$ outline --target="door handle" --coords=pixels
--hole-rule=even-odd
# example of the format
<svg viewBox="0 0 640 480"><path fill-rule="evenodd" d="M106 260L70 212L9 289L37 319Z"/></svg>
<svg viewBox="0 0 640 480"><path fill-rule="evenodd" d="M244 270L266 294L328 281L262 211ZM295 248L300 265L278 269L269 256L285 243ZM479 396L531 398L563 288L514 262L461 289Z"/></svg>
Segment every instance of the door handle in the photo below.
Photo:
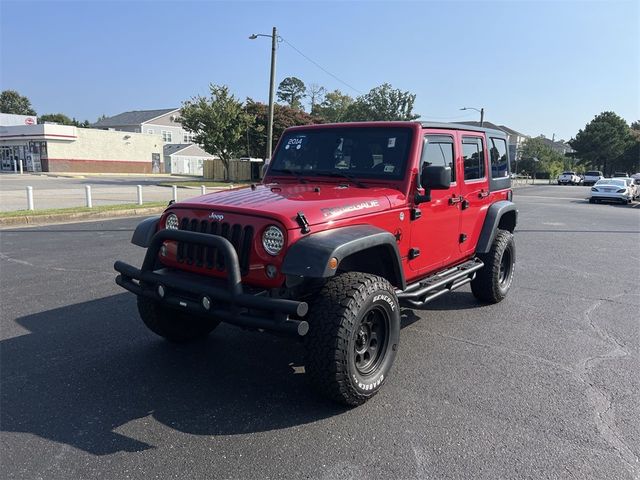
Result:
<svg viewBox="0 0 640 480"><path fill-rule="evenodd" d="M453 197L449 199L449 205L453 205L462 202L463 198L462 196L458 196L458 197L453 196Z"/></svg>
<svg viewBox="0 0 640 480"><path fill-rule="evenodd" d="M489 196L490 192L488 191L481 190L479 193L479 198L487 198L485 197Z"/></svg>

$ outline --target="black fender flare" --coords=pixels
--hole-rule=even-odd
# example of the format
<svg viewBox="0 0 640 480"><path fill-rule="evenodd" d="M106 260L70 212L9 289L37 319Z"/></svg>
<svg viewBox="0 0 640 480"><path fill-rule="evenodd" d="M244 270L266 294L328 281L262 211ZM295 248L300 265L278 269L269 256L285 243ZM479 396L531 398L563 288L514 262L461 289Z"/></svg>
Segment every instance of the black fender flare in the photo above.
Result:
<svg viewBox="0 0 640 480"><path fill-rule="evenodd" d="M513 232L517 223L517 217L518 211L515 204L511 201L503 200L493 204L488 208L484 223L479 238L476 249L476 253L489 253L502 218L506 215L511 219L505 229Z"/></svg>
<svg viewBox="0 0 640 480"><path fill-rule="evenodd" d="M134 232L132 238L130 242L141 247L147 248L151 245L151 240L156 233L158 224L161 217L162 216L158 215L146 219L139 223L136 228Z"/></svg>
<svg viewBox="0 0 640 480"><path fill-rule="evenodd" d="M404 289L406 284L402 267L402 261L395 236L389 232L380 228L369 225L357 225L338 228L311 234L299 240L289 247L284 259L281 269L282 273L296 277L315 278L326 278L334 276L338 269L332 269L329 265L330 259L335 257L338 261L338 268L342 260L353 254L364 251L371 248L380 247L387 251L392 261L389 266L392 277L387 279L395 286Z"/></svg>

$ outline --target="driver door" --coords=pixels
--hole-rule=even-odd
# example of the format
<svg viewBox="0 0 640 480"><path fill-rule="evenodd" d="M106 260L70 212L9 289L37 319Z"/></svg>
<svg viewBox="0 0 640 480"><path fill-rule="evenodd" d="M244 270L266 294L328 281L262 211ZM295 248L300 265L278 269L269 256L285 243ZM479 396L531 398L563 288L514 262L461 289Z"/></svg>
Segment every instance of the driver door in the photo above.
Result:
<svg viewBox="0 0 640 480"><path fill-rule="evenodd" d="M432 133L424 135L419 173L425 163L435 166L444 166L450 168L452 178L450 188L446 190L431 190L431 200L416 205L421 215L412 222L411 233L411 249L409 253L409 265L412 270L420 274L429 273L453 262L459 258L460 209L458 207L458 200L460 196L460 183L457 178L456 165L456 159L460 156L454 133Z"/></svg>

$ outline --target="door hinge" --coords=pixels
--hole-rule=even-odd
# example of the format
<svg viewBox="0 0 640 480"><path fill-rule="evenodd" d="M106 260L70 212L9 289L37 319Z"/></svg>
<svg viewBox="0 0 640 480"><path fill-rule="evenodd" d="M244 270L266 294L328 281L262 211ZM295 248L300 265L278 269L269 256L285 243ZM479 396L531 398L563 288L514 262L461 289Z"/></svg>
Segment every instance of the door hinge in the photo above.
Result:
<svg viewBox="0 0 640 480"><path fill-rule="evenodd" d="M416 248L411 248L409 251L409 259L412 260L420 256L420 249Z"/></svg>
<svg viewBox="0 0 640 480"><path fill-rule="evenodd" d="M410 218L412 221L416 220L420 218L422 214L421 210L418 208L412 208L410 212Z"/></svg>
<svg viewBox="0 0 640 480"><path fill-rule="evenodd" d="M469 208L470 204L468 200L464 199L462 199L461 206L461 210L465 210L465 209Z"/></svg>
<svg viewBox="0 0 640 480"><path fill-rule="evenodd" d="M463 233L459 235L459 243L464 243L467 239L467 235Z"/></svg>

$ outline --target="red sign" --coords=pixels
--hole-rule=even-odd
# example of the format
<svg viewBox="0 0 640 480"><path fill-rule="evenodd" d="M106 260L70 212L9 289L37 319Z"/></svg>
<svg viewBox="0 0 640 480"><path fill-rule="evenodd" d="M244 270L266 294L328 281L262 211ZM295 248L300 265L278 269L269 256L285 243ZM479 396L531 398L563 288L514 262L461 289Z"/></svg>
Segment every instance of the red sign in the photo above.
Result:
<svg viewBox="0 0 640 480"><path fill-rule="evenodd" d="M29 117L25 119L25 124L27 125L31 125L35 124L35 120L33 118Z"/></svg>

